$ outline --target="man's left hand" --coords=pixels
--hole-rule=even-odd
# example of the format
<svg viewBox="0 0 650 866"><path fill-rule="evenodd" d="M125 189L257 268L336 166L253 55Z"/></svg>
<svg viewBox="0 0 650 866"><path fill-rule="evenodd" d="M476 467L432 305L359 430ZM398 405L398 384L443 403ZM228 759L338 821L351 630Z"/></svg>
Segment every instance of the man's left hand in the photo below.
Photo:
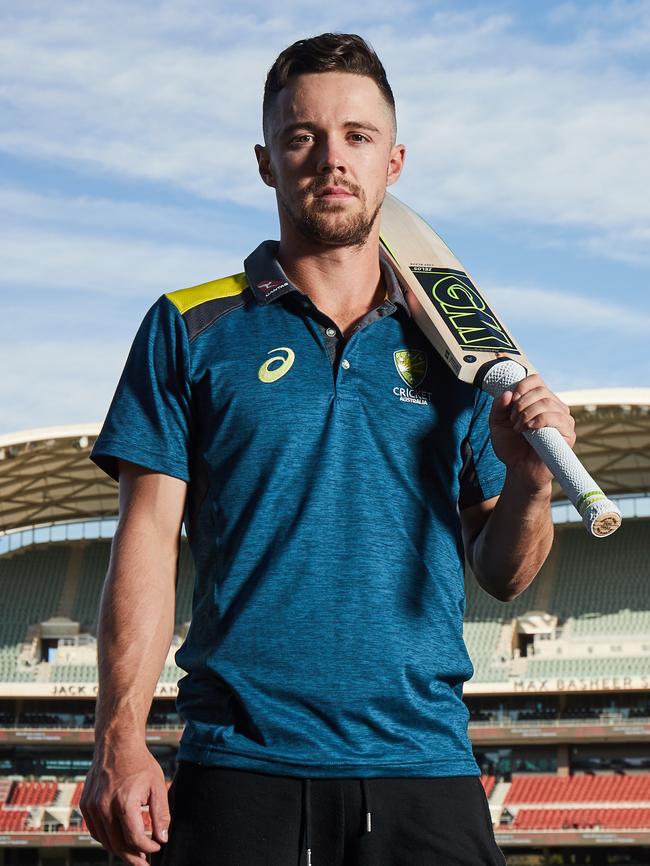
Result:
<svg viewBox="0 0 650 866"><path fill-rule="evenodd" d="M517 475L523 484L533 492L541 491L549 485L553 477L549 470L520 433L548 426L557 428L572 448L575 441L575 422L568 407L553 393L549 390L539 375L533 374L522 379L511 391L507 391L494 401L490 416L490 425L493 446L496 454L509 470Z"/></svg>

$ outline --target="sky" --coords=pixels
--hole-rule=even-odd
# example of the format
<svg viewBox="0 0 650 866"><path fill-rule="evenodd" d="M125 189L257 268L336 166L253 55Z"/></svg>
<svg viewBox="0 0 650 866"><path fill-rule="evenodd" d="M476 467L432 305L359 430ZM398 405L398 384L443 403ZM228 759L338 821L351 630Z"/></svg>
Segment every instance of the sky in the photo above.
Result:
<svg viewBox="0 0 650 866"><path fill-rule="evenodd" d="M398 137L407 147L406 169L393 192L422 214L452 247L553 390L649 386L650 375L650 0L578 3L418 0L397 3L294 0L231 3L203 0L80 0L6 0L0 8L0 347L0 434L53 425L103 421L133 337L145 312L162 293L241 271L243 258L265 238L279 237L274 195L258 178L252 145L261 141L261 96L265 74L279 52L294 40L327 31L357 32L373 44L384 64L397 101Z"/></svg>

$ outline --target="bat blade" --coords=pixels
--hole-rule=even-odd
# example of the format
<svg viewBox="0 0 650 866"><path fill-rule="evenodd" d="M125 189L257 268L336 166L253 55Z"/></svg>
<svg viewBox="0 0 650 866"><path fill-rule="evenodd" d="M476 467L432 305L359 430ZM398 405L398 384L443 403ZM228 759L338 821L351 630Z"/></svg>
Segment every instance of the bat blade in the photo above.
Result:
<svg viewBox="0 0 650 866"><path fill-rule="evenodd" d="M460 262L433 229L418 214L387 193L381 212L381 244L384 252L394 263L412 313L419 326L458 378L475 384L483 365L502 357L516 358L529 373L536 371L514 338L493 311Z"/></svg>
<svg viewBox="0 0 650 866"><path fill-rule="evenodd" d="M432 228L417 214L393 196L386 194L381 213L381 254L389 260L400 281L415 321L457 377L473 384L495 397L514 387L522 378L536 371L512 335L498 318L459 261ZM618 506L607 497L589 474L557 429L548 427L523 434L552 472L565 493L580 514L587 529L596 537L605 537L618 529L622 520Z"/></svg>

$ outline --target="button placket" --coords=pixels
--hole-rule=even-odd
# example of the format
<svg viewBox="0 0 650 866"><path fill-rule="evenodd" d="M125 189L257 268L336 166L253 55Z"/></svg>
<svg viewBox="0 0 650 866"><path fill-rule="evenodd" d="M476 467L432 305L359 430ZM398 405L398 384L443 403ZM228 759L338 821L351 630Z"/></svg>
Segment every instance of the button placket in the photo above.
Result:
<svg viewBox="0 0 650 866"><path fill-rule="evenodd" d="M362 333L352 333L342 344L339 349L340 353L337 367L336 378L338 396L346 403L358 401L358 393L359 357L358 352L360 339L364 339Z"/></svg>

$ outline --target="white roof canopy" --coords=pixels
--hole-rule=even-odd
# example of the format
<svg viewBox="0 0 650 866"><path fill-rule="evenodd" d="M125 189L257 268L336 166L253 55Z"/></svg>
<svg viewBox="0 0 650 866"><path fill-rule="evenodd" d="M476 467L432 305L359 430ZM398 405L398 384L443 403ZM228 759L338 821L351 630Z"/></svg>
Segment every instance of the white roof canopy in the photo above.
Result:
<svg viewBox="0 0 650 866"><path fill-rule="evenodd" d="M101 427L91 423L29 430L0 436L0 532L57 522L115 516L118 509L116 484L87 458ZM571 408L577 423L578 438L576 451L594 477L609 495L642 494L650 492L650 389L630 389L623 388L566 392L559 395ZM562 499L561 491L556 488L555 499Z"/></svg>

